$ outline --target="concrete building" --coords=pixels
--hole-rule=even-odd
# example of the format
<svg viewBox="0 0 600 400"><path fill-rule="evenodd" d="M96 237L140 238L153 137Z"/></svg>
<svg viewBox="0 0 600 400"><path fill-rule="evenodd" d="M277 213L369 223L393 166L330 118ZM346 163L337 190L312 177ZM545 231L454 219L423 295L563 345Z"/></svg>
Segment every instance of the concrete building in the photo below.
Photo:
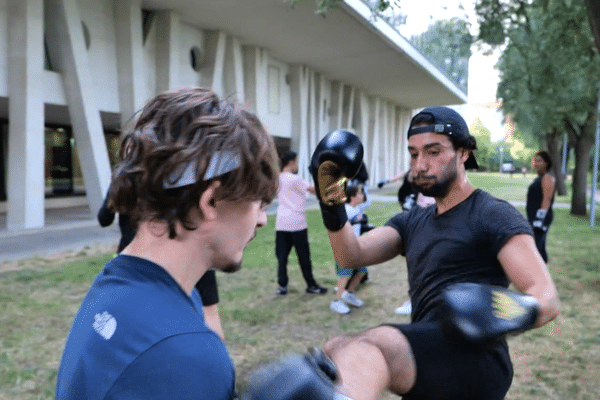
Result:
<svg viewBox="0 0 600 400"><path fill-rule="evenodd" d="M43 227L46 208L84 202L97 211L109 186L111 166L115 164L120 131L150 97L161 91L192 85L212 87L221 96L246 103L255 110L275 139L279 150L293 149L299 153L300 170L306 179L309 156L320 138L333 129L346 128L358 134L365 145L367 166L373 183L407 169L404 133L413 111L424 106L465 103L467 95L435 68L386 22L373 18L370 10L361 0L345 0L325 18L316 15L313 2L299 3L292 9L285 0L0 0L0 212L5 213L8 231Z"/></svg>

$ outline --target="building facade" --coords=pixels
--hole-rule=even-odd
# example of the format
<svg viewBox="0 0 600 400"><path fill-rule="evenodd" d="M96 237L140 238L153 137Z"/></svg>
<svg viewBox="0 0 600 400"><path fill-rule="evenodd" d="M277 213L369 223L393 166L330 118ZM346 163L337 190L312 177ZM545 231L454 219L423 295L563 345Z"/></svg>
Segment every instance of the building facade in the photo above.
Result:
<svg viewBox="0 0 600 400"><path fill-rule="evenodd" d="M355 132L363 142L371 184L406 170L408 163L404 134L413 111L424 106L465 103L466 95L447 79L385 22L374 19L368 7L361 0L346 0L325 19L315 14L314 3L299 4L292 8L280 0L0 0L0 212L6 213L8 231L43 227L46 207L87 202L93 212L99 208L109 186L111 170L117 160L120 130L133 120L145 102L159 92L189 85L210 87L222 97L242 102L254 109L276 141L279 151L291 149L299 153L300 173L307 179L309 158L318 141L330 130L342 128Z"/></svg>

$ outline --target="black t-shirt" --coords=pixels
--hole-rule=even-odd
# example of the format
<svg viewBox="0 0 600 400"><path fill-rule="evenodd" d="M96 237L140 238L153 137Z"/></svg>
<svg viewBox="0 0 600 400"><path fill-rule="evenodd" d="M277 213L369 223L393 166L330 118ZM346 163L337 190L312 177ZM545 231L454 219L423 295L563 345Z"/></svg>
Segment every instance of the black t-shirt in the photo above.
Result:
<svg viewBox="0 0 600 400"><path fill-rule="evenodd" d="M389 220L386 225L396 229L402 238L403 247L399 251L406 256L408 272L409 290L413 309L412 316L413 322L439 319L435 312L441 291L450 284L462 282L486 283L507 287L509 282L497 258L498 253L511 237L517 234L532 234L531 227L522 215L508 202L498 199L483 191L477 189L467 199L440 215L436 214L437 207L433 205L426 207L413 207L410 211L398 214Z"/></svg>
<svg viewBox="0 0 600 400"><path fill-rule="evenodd" d="M219 303L218 288L216 277L216 274L214 270L207 270L206 272L198 282L195 286L199 293L202 300L203 306L208 306L213 305Z"/></svg>

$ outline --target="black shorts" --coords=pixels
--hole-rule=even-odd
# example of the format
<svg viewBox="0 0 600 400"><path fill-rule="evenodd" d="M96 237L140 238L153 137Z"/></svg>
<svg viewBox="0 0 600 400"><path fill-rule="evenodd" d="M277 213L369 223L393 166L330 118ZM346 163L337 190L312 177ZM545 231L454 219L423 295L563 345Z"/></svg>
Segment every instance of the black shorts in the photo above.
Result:
<svg viewBox="0 0 600 400"><path fill-rule="evenodd" d="M504 341L496 346L484 348L455 340L445 334L440 324L436 322L423 322L414 324L390 325L400 330L407 338L411 346L416 361L417 375L416 382L411 391L402 397L407 400L418 400L422 399L433 400L500 400L504 398L512 382L513 370L506 342Z"/></svg>

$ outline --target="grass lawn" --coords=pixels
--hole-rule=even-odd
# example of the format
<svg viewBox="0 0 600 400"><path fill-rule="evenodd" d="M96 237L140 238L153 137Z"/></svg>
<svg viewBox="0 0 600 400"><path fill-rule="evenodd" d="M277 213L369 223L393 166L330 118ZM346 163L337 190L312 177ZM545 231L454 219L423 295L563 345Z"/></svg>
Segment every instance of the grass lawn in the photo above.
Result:
<svg viewBox="0 0 600 400"><path fill-rule="evenodd" d="M245 251L243 269L234 275L218 274L221 317L228 347L236 366L239 390L245 388L248 372L262 363L274 360L289 352L304 352L308 346L321 346L325 340L342 332L355 332L385 322L408 322L408 317L395 315L394 311L407 297L405 260L401 257L370 269L370 281L357 293L367 304L345 316L334 314L328 309L333 294L318 296L306 294L295 254L290 254L289 271L290 275L289 294L284 297L276 297L276 262L274 254L274 217L270 216L268 222ZM541 328L510 339L511 352L515 366L515 379L506 399L567 399L571 400L600 399L600 256L600 227L589 228L589 219L570 216L567 209L555 209L555 219L548 237L549 266L558 288L562 304L560 318ZM0 399L52 399L61 351L73 317L92 280L111 256L112 248L87 248L79 253L45 259L39 258L0 264ZM309 235L314 274L319 283L332 289L336 282L332 252L318 211L309 211L308 215ZM524 200L527 186L534 176L486 174L470 174L472 183L508 200ZM400 209L396 203L374 203L367 211L371 222L379 226ZM385 399L398 398L389 394Z"/></svg>

